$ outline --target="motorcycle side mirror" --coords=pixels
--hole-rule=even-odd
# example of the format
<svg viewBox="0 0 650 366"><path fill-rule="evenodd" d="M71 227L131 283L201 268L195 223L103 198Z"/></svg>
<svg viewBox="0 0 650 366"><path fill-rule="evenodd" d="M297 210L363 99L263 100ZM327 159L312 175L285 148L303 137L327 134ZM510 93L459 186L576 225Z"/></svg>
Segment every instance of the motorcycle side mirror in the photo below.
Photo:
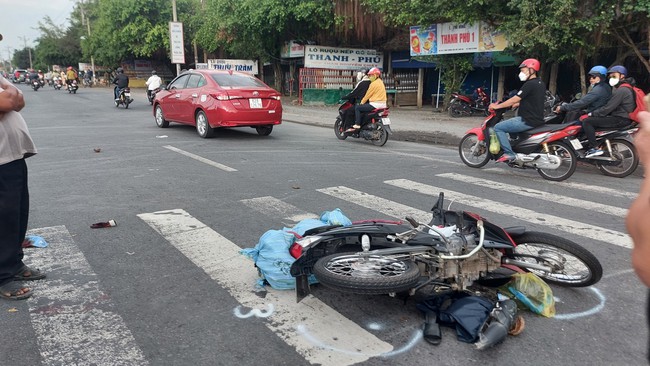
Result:
<svg viewBox="0 0 650 366"><path fill-rule="evenodd" d="M433 215L432 221L431 224L433 225L440 226L444 226L445 224L444 209L444 192L440 192L439 195L438 199L432 209Z"/></svg>
<svg viewBox="0 0 650 366"><path fill-rule="evenodd" d="M417 220L410 216L406 216L405 219L415 228L419 227L420 225Z"/></svg>

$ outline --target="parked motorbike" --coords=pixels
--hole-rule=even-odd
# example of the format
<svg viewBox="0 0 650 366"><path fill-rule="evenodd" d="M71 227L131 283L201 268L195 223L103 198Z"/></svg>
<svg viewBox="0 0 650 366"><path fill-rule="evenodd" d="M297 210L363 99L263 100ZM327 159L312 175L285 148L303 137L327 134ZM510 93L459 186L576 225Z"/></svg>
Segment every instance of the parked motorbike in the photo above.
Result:
<svg viewBox="0 0 650 366"><path fill-rule="evenodd" d="M131 98L130 87L126 87L121 89L118 95L118 99L114 101L116 107L119 107L120 105L124 105L125 109L129 109L129 104L133 102L133 99Z"/></svg>
<svg viewBox="0 0 650 366"><path fill-rule="evenodd" d="M41 86L41 84L39 80L38 79L35 79L31 80L31 86L34 91L38 91L38 90Z"/></svg>
<svg viewBox="0 0 650 366"><path fill-rule="evenodd" d="M407 291L411 295L426 286L433 286L434 290L448 289L464 290L474 282L499 286L507 282L515 271L530 271L550 283L568 287L584 287L597 283L602 276L602 266L596 257L579 245L562 237L542 232L527 231L523 226L503 228L474 213L446 210L444 206L444 193L441 192L433 208L433 216L430 224L423 224L410 217L405 217L410 226L402 223L383 220L367 220L354 223L350 226L329 226L316 228L308 231L290 247L290 253L296 260L290 268L291 275L296 278L296 292L298 302L310 293L308 276L313 274L320 283L329 288L344 292L369 295L390 294Z"/></svg>
<svg viewBox="0 0 650 366"><path fill-rule="evenodd" d="M147 96L148 100L150 103L152 105L156 95L161 89L162 88L157 88L153 90L147 92Z"/></svg>
<svg viewBox="0 0 650 366"><path fill-rule="evenodd" d="M488 107L490 103L490 98L482 87L478 87L475 92L477 96L476 98L458 93L452 93L452 98L448 110L450 117L459 117L470 116L477 113L487 116L488 114Z"/></svg>
<svg viewBox="0 0 650 366"><path fill-rule="evenodd" d="M511 135L511 145L516 155L516 159L508 164L510 167L526 169L531 168L536 170L545 179L555 181L561 181L570 177L574 172L577 166L577 159L574 149L564 141L576 136L582 128L572 123L565 124L546 124L515 135ZM468 166L475 168L483 167L492 159L496 160L503 154L501 150L494 154L490 152L490 145L489 130L502 120L504 109L492 110L481 126L469 130L459 143L459 152L461 160Z"/></svg>
<svg viewBox="0 0 650 366"><path fill-rule="evenodd" d="M334 125L334 129L336 137L341 140L345 140L349 136L355 138L362 138L371 141L375 146L384 146L392 133L390 126L391 122L388 117L389 113L389 108L377 108L366 114L363 118L361 128L351 132L347 132L345 120L347 111L355 106L352 102L347 101L339 107L339 115L336 120Z"/></svg>
<svg viewBox="0 0 650 366"><path fill-rule="evenodd" d="M72 80L72 82L67 85L67 89L69 93L77 94L76 93L76 92L78 89L78 85L77 80Z"/></svg>
<svg viewBox="0 0 650 366"><path fill-rule="evenodd" d="M588 144L588 139L583 135L580 121L570 121L580 128L579 133L574 137L568 138L569 146L574 150L577 160L583 162L595 165L605 175L622 178L632 174L637 168L639 163L639 159L633 143L633 136L638 130L638 124L632 121L629 125L616 129L605 129L596 131L596 137L597 147L605 152L603 155L586 158L586 147ZM545 123L554 124L561 123L565 118L565 113L554 114L552 118L547 119Z"/></svg>

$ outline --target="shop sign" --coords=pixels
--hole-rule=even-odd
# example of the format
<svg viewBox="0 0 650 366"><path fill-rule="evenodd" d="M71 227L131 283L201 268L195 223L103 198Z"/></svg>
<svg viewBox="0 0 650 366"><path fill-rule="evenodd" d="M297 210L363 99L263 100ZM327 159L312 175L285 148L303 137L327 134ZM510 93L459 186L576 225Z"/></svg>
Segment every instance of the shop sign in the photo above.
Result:
<svg viewBox="0 0 650 366"><path fill-rule="evenodd" d="M480 22L475 23L442 23L425 26L410 26L410 55L414 56L443 54L464 53L484 52L503 51L507 46L507 41L504 34L496 30L486 23Z"/></svg>
<svg viewBox="0 0 650 366"><path fill-rule="evenodd" d="M373 67L383 68L383 55L379 51L368 49L360 49L340 48L312 45L307 45L305 48L305 55L304 64L306 68L340 69L341 70L357 70L362 68L369 69Z"/></svg>
<svg viewBox="0 0 650 366"><path fill-rule="evenodd" d="M248 73L254 75L258 75L258 65L257 61L251 60L224 59L223 59L209 59L207 63L209 69L224 70L231 71L235 71Z"/></svg>
<svg viewBox="0 0 650 366"><path fill-rule="evenodd" d="M292 40L288 42L285 42L281 49L281 58L297 58L304 57L305 53L305 46L301 44L296 43Z"/></svg>

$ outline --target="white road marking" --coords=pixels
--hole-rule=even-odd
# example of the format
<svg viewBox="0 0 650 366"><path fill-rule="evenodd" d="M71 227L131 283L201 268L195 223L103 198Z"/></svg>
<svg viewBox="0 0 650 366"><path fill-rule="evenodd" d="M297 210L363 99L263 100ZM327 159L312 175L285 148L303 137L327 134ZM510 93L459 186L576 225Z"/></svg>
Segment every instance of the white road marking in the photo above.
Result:
<svg viewBox="0 0 650 366"><path fill-rule="evenodd" d="M442 173L435 176L451 179L456 181L463 182L483 187L500 190L519 195L570 206L583 208L587 210L610 214L620 218L627 216L627 209L611 206L589 201L569 197L556 194L504 183L474 177L455 173Z"/></svg>
<svg viewBox="0 0 650 366"><path fill-rule="evenodd" d="M235 172L238 170L225 165L221 164L200 156L194 154L177 148L170 145L166 145L162 147L181 154L201 162L206 164L228 172Z"/></svg>
<svg viewBox="0 0 650 366"><path fill-rule="evenodd" d="M270 289L263 300L250 290L259 276L251 261L239 253L239 247L183 210L178 209L137 215L142 219L213 279L230 292L233 297L245 307L256 309L271 303L275 305L275 312L263 323L287 343L295 348L310 363L335 366L348 365L366 361L369 357L381 355L394 349L391 345L382 341L355 323L346 318L313 296L309 296L297 304L294 291L282 291ZM335 350L316 347L298 331L300 326L307 327L313 335L320 339L328 339L338 349L345 349L355 353L362 350L363 354L344 354Z"/></svg>
<svg viewBox="0 0 650 366"><path fill-rule="evenodd" d="M295 223L308 218L318 218L319 216L315 214L309 213L283 201L271 196L265 196L249 199L240 200L243 204L257 211L270 217L281 218L292 221Z"/></svg>
<svg viewBox="0 0 650 366"><path fill-rule="evenodd" d="M600 194L619 197L626 197L632 200L637 197L638 193L623 191L619 189L586 184L583 182L575 182L563 181L559 182L551 181L547 181L544 183L551 185L556 185L583 191L588 190ZM497 168L488 168L483 170L483 171L505 175L524 177L530 178L530 175L526 175L511 169Z"/></svg>
<svg viewBox="0 0 650 366"><path fill-rule="evenodd" d="M451 190L423 184L405 179L397 179L383 182L391 185L436 197L441 191L445 192L447 198L466 205L501 214L532 223L542 225L573 234L627 248L631 248L632 244L628 235L624 233L574 221L518 207L457 192ZM418 210L404 205L345 187L340 186L317 190L321 192L397 218L403 218L409 214L421 222L429 222L431 218L431 212Z"/></svg>
<svg viewBox="0 0 650 366"><path fill-rule="evenodd" d="M43 365L77 365L81 359L85 364L102 365L149 365L144 355L124 321L114 310L115 306L108 295L101 290L97 277L64 225L31 230L29 234L43 236L49 244L49 248L29 250L29 263L45 272L48 277L41 281L35 281L28 284L34 291L34 295L28 301L31 321L37 338Z"/></svg>

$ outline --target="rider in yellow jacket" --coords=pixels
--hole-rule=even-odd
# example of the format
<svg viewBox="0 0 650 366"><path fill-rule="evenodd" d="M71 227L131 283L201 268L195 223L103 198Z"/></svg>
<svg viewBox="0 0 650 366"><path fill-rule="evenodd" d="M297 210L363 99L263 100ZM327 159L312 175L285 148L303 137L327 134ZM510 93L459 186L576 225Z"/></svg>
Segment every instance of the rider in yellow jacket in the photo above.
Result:
<svg viewBox="0 0 650 366"><path fill-rule="evenodd" d="M376 108L386 108L387 104L387 96L385 86L380 77L381 71L376 67L371 69L368 73L371 83L365 95L362 99L360 104L355 107L355 124L351 129L357 129L361 128L361 119L362 113L371 111Z"/></svg>

